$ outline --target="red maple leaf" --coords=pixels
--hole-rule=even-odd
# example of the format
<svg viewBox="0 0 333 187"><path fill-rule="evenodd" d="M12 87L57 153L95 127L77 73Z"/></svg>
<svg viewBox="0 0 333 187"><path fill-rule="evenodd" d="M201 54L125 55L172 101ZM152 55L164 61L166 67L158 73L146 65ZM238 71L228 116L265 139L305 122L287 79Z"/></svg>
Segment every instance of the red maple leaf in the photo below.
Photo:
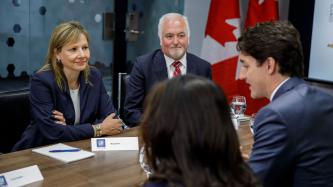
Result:
<svg viewBox="0 0 333 187"><path fill-rule="evenodd" d="M206 27L205 36L209 35L217 41L223 46L225 46L225 43L228 42L233 41L237 41L237 38L234 36L233 31L237 28L233 26L226 23L226 20L230 19L239 18L240 18L239 9L239 4L238 0L211 0L210 8Z"/></svg>

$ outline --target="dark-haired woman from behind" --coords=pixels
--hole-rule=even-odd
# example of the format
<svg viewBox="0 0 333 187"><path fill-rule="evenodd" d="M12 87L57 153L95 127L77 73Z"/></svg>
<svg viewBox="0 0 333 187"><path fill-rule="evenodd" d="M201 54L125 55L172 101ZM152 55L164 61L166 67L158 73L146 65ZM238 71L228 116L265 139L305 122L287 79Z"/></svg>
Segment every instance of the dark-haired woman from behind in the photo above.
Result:
<svg viewBox="0 0 333 187"><path fill-rule="evenodd" d="M226 98L222 90L211 81L204 78L192 75L178 77L161 83L155 87L147 98L145 105L144 116L141 126L141 130L144 143L145 156L149 165L152 170L152 174L145 183L144 187L170 187L174 186L185 187L213 187L217 186L230 187L250 187L259 186L258 182L250 169L241 156L240 147L236 131L233 126L230 116L229 109Z"/></svg>

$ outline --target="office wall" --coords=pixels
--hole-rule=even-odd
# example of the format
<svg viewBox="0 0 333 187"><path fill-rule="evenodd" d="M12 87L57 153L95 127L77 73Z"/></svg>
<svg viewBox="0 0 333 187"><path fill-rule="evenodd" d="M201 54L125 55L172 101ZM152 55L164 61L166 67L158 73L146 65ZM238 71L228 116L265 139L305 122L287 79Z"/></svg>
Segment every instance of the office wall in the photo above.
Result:
<svg viewBox="0 0 333 187"><path fill-rule="evenodd" d="M112 40L102 40L103 22L103 12L113 12L113 1L107 0L21 0L2 0L0 3L0 77L7 77L7 64L15 64L15 76L19 76L24 71L30 74L42 66L46 54L48 42L51 33L55 26L62 22L72 20L80 21L86 28L90 34L91 38L91 64L97 64L101 66L109 67L112 63L113 51L113 44ZM14 42L13 46L8 46L7 41Z"/></svg>
<svg viewBox="0 0 333 187"><path fill-rule="evenodd" d="M189 18L191 33L189 51L195 54L200 54L201 47L203 38L206 21L210 2L210 0L172 0L168 1L160 0L150 0L146 1L134 0L129 0L128 7L128 13L135 12L135 11L139 12L140 17L139 20L139 29L141 33L136 41L128 42L127 45L127 61L134 61L135 57L154 50L160 47L158 38L157 33L157 26L160 16L166 13L171 12L176 12L184 14ZM279 0L280 11L280 15L281 19L287 19L288 15L288 10L289 0ZM241 19L245 17L247 9L248 0L240 0Z"/></svg>
<svg viewBox="0 0 333 187"><path fill-rule="evenodd" d="M29 75L40 67L44 63L49 37L52 30L56 25L63 21L74 20L78 20L84 25L91 35L91 53L92 55L90 63L98 66L107 75L104 80L108 90L111 94L111 88L112 77L110 69L113 57L113 40L103 40L102 36L103 32L103 20L101 17L104 12L114 12L114 0L23 0L2 0L0 3L0 77L4 78L8 75L7 68L8 64L15 64L15 76L20 76L21 72L25 72ZM143 1L139 0L128 0L128 13L137 11L139 14L139 29L141 33L136 41L128 41L127 46L127 61L133 61L135 57L154 50L160 47L157 32L157 24L160 16L168 12L176 12L183 13L189 17L191 32L190 44L189 51L199 55L209 7L210 0L147 0ZM287 19L289 0L279 0L280 19ZM243 22L246 15L248 0L240 0L241 17ZM13 41L15 43L11 46L7 45ZM332 87L323 85L329 89Z"/></svg>
<svg viewBox="0 0 333 187"><path fill-rule="evenodd" d="M183 13L184 9L184 0L167 0L169 1L161 0L148 0L144 1L140 0L129 0L128 6L128 11L129 13L137 11L140 16L139 23L139 27L140 33L136 41L129 41L127 44L127 60L133 62L137 56L141 55L159 48L160 46L158 37L157 32L158 31L157 26L160 17L164 14L170 12L174 12Z"/></svg>
<svg viewBox="0 0 333 187"><path fill-rule="evenodd" d="M15 65L15 75L19 76L23 71L27 71L29 75L43 64L47 48L47 43L52 29L59 23L66 20L79 20L87 29L90 33L92 39L91 44L92 55L91 60L91 64L96 64L107 67L111 66L113 54L113 45L112 40L102 40L103 25L101 20L99 23L95 19L97 15L101 16L105 12L113 12L113 1L107 0L59 0L55 1L39 0L14 1L6 0L0 2L0 76L7 77L7 65L11 63ZM145 1L135 0L129 0L128 7L128 13L139 11L139 29L141 32L137 40L128 42L127 53L127 61L133 61L135 57L160 47L157 32L157 24L160 16L168 12L174 12L185 13L189 18L191 30L190 46L189 51L200 55L201 44L205 27L210 0L172 0L168 1L160 0L149 0ZM281 17L285 17L287 10L288 0L280 0L280 11ZM245 15L248 0L240 0L241 15ZM8 47L7 41L11 36L15 42L12 47ZM14 24L20 25L20 31L16 33L14 30ZM44 16L40 13L45 11ZM197 16L190 16L194 14Z"/></svg>

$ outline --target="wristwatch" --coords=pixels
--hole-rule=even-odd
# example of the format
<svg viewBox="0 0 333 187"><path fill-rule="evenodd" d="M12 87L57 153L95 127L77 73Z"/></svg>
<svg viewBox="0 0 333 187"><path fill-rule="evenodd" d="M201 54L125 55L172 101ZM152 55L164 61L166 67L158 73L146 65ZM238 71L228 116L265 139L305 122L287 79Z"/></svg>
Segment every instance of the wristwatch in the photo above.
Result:
<svg viewBox="0 0 333 187"><path fill-rule="evenodd" d="M95 125L93 125L95 134L95 137L101 137L102 133L101 125L99 124Z"/></svg>

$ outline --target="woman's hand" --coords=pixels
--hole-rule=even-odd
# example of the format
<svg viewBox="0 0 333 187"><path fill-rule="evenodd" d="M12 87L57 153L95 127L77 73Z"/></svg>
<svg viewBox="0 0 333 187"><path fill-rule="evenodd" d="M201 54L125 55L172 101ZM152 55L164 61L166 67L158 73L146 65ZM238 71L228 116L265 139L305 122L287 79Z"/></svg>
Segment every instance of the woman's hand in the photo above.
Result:
<svg viewBox="0 0 333 187"><path fill-rule="evenodd" d="M105 118L101 124L101 135L113 135L118 134L122 132L122 120L120 119L114 119L115 115L116 117L115 113L113 113L111 114Z"/></svg>
<svg viewBox="0 0 333 187"><path fill-rule="evenodd" d="M66 121L64 117L63 113L60 112L56 110L54 110L52 112L53 118L54 118L56 123L63 125L66 125Z"/></svg>

